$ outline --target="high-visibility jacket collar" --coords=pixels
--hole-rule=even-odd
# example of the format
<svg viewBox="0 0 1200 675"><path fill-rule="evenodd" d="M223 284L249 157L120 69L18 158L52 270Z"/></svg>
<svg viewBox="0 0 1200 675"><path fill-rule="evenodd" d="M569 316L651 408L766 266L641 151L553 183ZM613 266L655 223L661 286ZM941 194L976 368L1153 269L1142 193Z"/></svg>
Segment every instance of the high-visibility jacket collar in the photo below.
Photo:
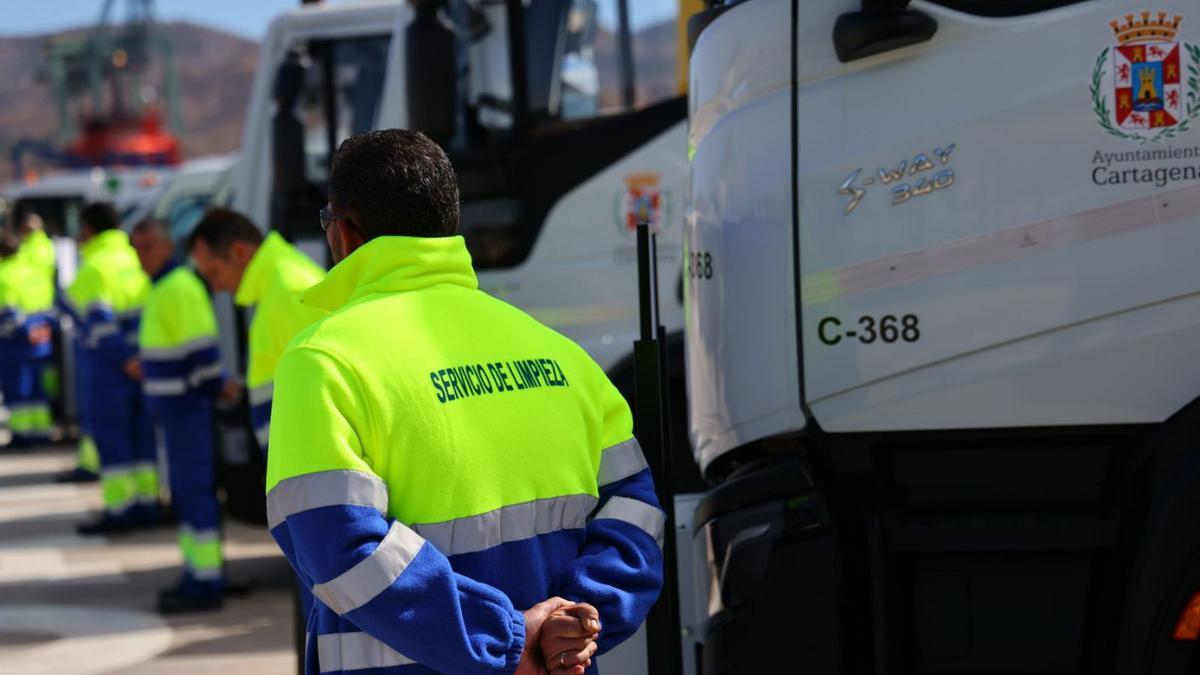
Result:
<svg viewBox="0 0 1200 675"><path fill-rule="evenodd" d="M26 237L21 246L21 250L30 251L40 249L44 250L48 249L53 253L54 244L48 235L42 230L32 230Z"/></svg>
<svg viewBox="0 0 1200 675"><path fill-rule="evenodd" d="M266 288L270 277L269 271L275 267L281 257L285 256L290 248L290 244L280 235L273 231L268 233L247 266L234 298L237 304L243 306L252 306L257 304L261 298Z"/></svg>
<svg viewBox="0 0 1200 675"><path fill-rule="evenodd" d="M120 229L104 230L96 234L83 245L80 250L82 257L86 258L100 251L117 248L126 248L130 247L128 235Z"/></svg>
<svg viewBox="0 0 1200 675"><path fill-rule="evenodd" d="M157 273L151 276L152 283L156 285L163 280L166 276L179 267L179 263L173 259L169 259Z"/></svg>
<svg viewBox="0 0 1200 675"><path fill-rule="evenodd" d="M460 236L431 238L425 237L383 236L369 241L335 266L322 281L305 293L302 300L303 304L327 311L332 311L355 299L369 294L412 291L439 285L456 285L474 290L479 286L464 239Z"/></svg>

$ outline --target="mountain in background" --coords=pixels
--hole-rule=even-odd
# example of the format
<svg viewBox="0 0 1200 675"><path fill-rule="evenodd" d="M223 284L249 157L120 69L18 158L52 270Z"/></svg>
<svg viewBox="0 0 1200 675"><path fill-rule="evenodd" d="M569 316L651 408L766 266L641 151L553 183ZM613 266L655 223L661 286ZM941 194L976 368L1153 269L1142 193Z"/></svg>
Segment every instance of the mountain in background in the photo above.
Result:
<svg viewBox="0 0 1200 675"><path fill-rule="evenodd" d="M632 53L634 65L635 107L640 108L680 94L678 87L679 73L677 43L677 25L672 21L645 26L632 35ZM602 28L597 33L594 45L595 57L601 88L601 109L618 108L620 103L619 72L619 61L614 34Z"/></svg>
<svg viewBox="0 0 1200 675"><path fill-rule="evenodd" d="M258 57L258 44L224 32L188 23L164 23L158 27L174 46L180 89L180 105L183 129L178 135L186 158L235 150L240 143L241 127ZM37 81L38 72L44 70L42 46L46 39L79 31L68 31L52 35L0 38L0 82L5 89L0 95L0 184L11 179L11 151L13 144L22 139L51 140L58 125L57 109L48 84Z"/></svg>
<svg viewBox="0 0 1200 675"><path fill-rule="evenodd" d="M230 34L193 24L180 22L160 24L159 29L173 43L179 77L183 131L178 134L185 158L235 151L241 140L241 128L259 54L259 44ZM0 83L5 83L0 94L0 185L12 179L11 148L21 139L51 140L58 124L56 106L47 83L38 81L38 73L44 70L42 47L47 38L80 33L76 30L46 35L0 39ZM674 21L647 26L634 34L633 43L637 107L676 95L678 86L678 59ZM601 28L597 33L594 56L601 85L601 109L619 108L618 62L613 35Z"/></svg>

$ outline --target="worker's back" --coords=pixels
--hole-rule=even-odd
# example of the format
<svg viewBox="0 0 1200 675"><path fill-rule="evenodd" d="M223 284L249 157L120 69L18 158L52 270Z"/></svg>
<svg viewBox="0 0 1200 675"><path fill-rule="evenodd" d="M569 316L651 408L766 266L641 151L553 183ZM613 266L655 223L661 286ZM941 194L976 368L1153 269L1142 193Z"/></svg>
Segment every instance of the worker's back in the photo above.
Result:
<svg viewBox="0 0 1200 675"><path fill-rule="evenodd" d="M572 595L570 567L580 556L589 516L600 501L601 488L646 470L632 437L629 408L602 371L581 348L515 308L479 291L462 238L385 237L371 241L341 263L303 300L333 312L298 335L281 360L272 428L268 490L290 478L347 469L379 475L388 488L386 515L411 528L449 558L456 572L504 591L516 607L529 607L553 595ZM342 632L352 627L331 613L317 620L319 633ZM647 480L642 511L659 517L651 483ZM295 429L315 426L321 437ZM656 594L656 579L644 584Z"/></svg>
<svg viewBox="0 0 1200 675"><path fill-rule="evenodd" d="M138 316L150 287L150 282L142 268L125 232L117 230L107 230L97 234L83 246L83 260L76 279L66 293L74 310L85 323L85 345L96 349L109 339L114 346L124 344L128 349L115 350L127 356L132 354L132 344L136 342Z"/></svg>
<svg viewBox="0 0 1200 675"><path fill-rule="evenodd" d="M42 230L32 230L21 244L18 254L36 268L42 270L52 278L56 267L56 257L54 244L50 237Z"/></svg>
<svg viewBox="0 0 1200 675"><path fill-rule="evenodd" d="M8 363L18 363L34 356L26 332L29 315L40 309L31 297L30 289L34 286L35 270L18 256L14 255L0 261L0 361Z"/></svg>
<svg viewBox="0 0 1200 675"><path fill-rule="evenodd" d="M217 324L208 292L194 272L186 266L174 265L159 276L147 296L140 324L139 346L143 372L143 388L149 409L160 412L180 407L189 408L208 405L215 396L223 377L219 349L216 342Z"/></svg>

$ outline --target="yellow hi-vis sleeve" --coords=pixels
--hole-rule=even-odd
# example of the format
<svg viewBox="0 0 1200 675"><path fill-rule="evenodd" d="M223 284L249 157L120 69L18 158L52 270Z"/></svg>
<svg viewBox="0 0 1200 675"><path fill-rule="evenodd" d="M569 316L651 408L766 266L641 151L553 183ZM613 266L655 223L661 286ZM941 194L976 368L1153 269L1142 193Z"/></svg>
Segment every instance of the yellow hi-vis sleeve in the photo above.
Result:
<svg viewBox="0 0 1200 675"><path fill-rule="evenodd" d="M280 481L296 476L328 471L349 470L374 473L363 457L362 444L349 415L364 408L348 375L349 371L330 354L310 348L300 347L287 352L278 366L271 420L266 488L269 493Z"/></svg>

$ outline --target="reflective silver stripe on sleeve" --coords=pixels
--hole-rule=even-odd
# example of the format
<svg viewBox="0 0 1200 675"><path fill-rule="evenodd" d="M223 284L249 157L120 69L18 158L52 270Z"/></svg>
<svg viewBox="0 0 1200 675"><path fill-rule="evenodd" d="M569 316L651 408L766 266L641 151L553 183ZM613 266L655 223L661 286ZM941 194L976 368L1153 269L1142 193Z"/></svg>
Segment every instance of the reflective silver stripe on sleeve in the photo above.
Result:
<svg viewBox="0 0 1200 675"><path fill-rule="evenodd" d="M145 348L141 350L140 358L144 361L160 361L181 360L194 352L203 350L216 345L215 339L209 336L197 338L176 347L162 348Z"/></svg>
<svg viewBox="0 0 1200 675"><path fill-rule="evenodd" d="M379 477L365 472L352 470L336 470L301 475L286 479L278 483L267 496L268 522L272 530L288 517L311 509L340 505L352 505L373 507L382 514L386 514L388 503L387 487Z"/></svg>
<svg viewBox="0 0 1200 675"><path fill-rule="evenodd" d="M666 517L663 511L647 503L631 498L619 496L614 496L605 504L595 516L593 520L608 519L615 519L635 526L652 536L661 548L664 532Z"/></svg>
<svg viewBox="0 0 1200 675"><path fill-rule="evenodd" d="M193 387L197 387L209 380L219 377L223 371L223 366L219 363L200 367L193 370L188 379L190 383Z"/></svg>
<svg viewBox="0 0 1200 675"><path fill-rule="evenodd" d="M364 632L351 632L317 635L317 649L320 672L339 672L371 668L381 668L416 664L414 660L407 657L375 638Z"/></svg>
<svg viewBox="0 0 1200 675"><path fill-rule="evenodd" d="M272 400L273 396L273 381L253 388L249 391L249 402L252 407Z"/></svg>
<svg viewBox="0 0 1200 675"><path fill-rule="evenodd" d="M150 396L162 396L179 395L184 394L187 390L187 383L182 379L147 379L143 381L143 393Z"/></svg>
<svg viewBox="0 0 1200 675"><path fill-rule="evenodd" d="M269 426L265 425L255 430L254 432L257 443L262 447L266 447L269 442Z"/></svg>
<svg viewBox="0 0 1200 675"><path fill-rule="evenodd" d="M415 525L414 529L446 556L450 556L481 551L502 544L563 530L585 528L587 518L598 502L596 497L586 494L576 494L538 500L507 506L482 514L436 523Z"/></svg>
<svg viewBox="0 0 1200 675"><path fill-rule="evenodd" d="M614 483L634 475L649 467L636 437L605 449L601 455L601 461L597 479L598 485L603 486Z"/></svg>
<svg viewBox="0 0 1200 675"><path fill-rule="evenodd" d="M95 326L90 332L90 337L93 342L97 343L102 339L119 333L120 329L118 323L105 323Z"/></svg>
<svg viewBox="0 0 1200 675"><path fill-rule="evenodd" d="M312 589L314 596L339 615L344 615L364 605L391 586L404 571L426 541L415 532L400 522L393 522L389 531L372 553L332 580L314 585Z"/></svg>
<svg viewBox="0 0 1200 675"><path fill-rule="evenodd" d="M103 302L94 302L87 305L84 309L84 315L90 314L93 312L99 312L112 314L116 317L116 314L110 304Z"/></svg>

